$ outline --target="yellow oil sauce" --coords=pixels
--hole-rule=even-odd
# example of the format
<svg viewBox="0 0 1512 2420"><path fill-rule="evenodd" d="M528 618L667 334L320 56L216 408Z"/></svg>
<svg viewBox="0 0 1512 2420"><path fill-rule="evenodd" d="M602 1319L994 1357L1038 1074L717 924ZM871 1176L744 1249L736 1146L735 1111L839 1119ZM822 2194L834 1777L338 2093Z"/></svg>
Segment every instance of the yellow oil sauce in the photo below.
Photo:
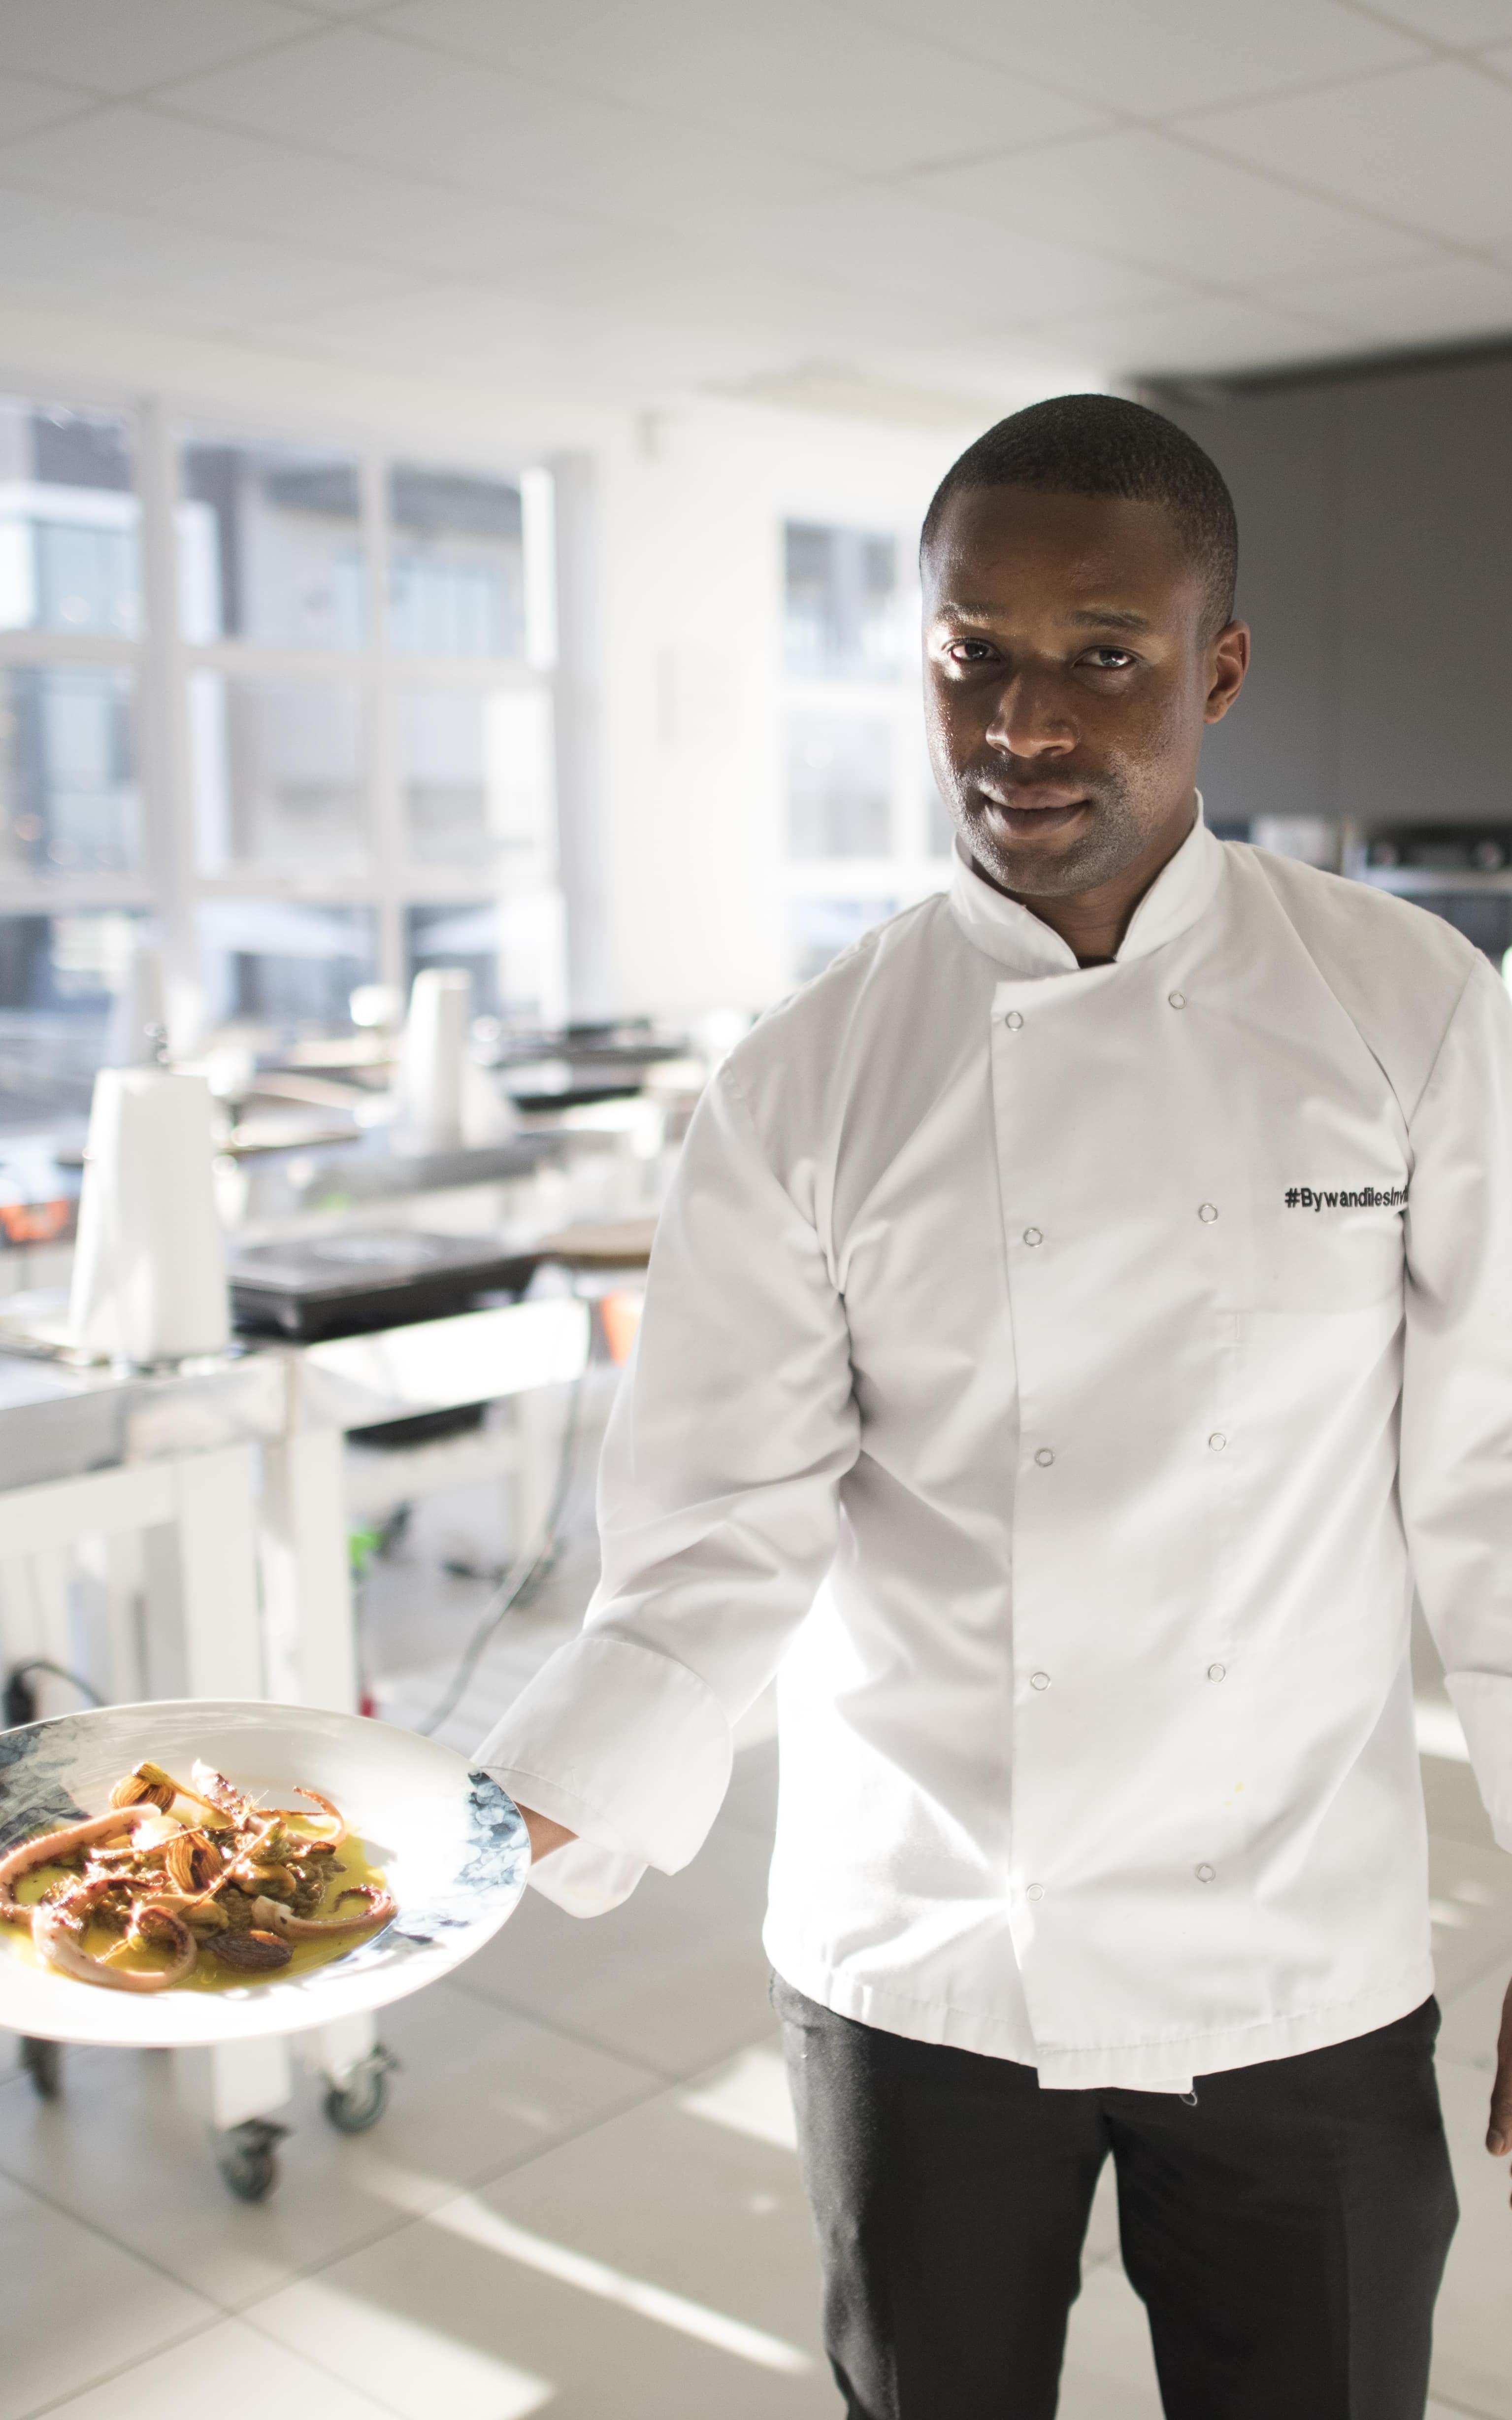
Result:
<svg viewBox="0 0 1512 2420"><path fill-rule="evenodd" d="M372 1938L374 1929L320 1941L292 1944L289 1962L265 1974L249 1976L221 1963L207 1942L202 1942L194 1966L171 1989L208 1992L256 1989L265 1984L298 1977L338 1960ZM386 1886L383 1870L369 1861L363 1842L350 1835L331 1861L332 1871L320 1903L311 1914L316 1920L338 1915L349 1916L359 1912L349 1900L339 1910L335 1904L342 1892L368 1885ZM78 1941L86 1955L99 1958L114 1950L107 1971L159 1972L165 1962L160 1952L124 1946L121 1934L99 1926L87 1926ZM54 1882L76 1882L81 1878L71 1868L39 1867L20 1879L13 1893L19 1903L34 1905ZM47 1966L27 1934L16 1926L0 1926L0 1932L15 1955L43 1970ZM108 1988L80 1981L81 1989Z"/></svg>

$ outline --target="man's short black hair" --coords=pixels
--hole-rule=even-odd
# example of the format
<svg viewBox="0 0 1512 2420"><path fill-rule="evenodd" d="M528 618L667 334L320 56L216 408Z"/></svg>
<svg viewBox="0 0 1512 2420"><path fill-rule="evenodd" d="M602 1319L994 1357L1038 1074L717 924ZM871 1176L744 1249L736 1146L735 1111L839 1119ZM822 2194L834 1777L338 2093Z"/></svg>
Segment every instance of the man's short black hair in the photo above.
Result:
<svg viewBox="0 0 1512 2420"><path fill-rule="evenodd" d="M921 536L921 552L930 549L950 500L965 489L1013 487L1080 496L1109 495L1155 504L1168 510L1191 560L1200 568L1207 585L1214 631L1232 620L1238 557L1237 521L1229 490L1214 462L1190 436L1164 415L1122 397L1080 393L1041 401L997 423L973 442L947 473L928 507Z"/></svg>

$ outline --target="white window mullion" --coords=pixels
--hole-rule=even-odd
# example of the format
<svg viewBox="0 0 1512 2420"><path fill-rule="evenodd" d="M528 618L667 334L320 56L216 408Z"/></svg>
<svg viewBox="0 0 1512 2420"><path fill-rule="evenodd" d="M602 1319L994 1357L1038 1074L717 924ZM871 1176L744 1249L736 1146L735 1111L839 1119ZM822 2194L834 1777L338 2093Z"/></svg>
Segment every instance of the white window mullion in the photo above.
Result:
<svg viewBox="0 0 1512 2420"><path fill-rule="evenodd" d="M144 803L145 868L156 895L165 967L172 985L197 983L198 962L194 923L194 834L189 763L184 658L180 636L177 530L178 477L175 437L166 402L155 396L143 399L137 416L139 493L142 505L142 549L147 641L140 659L139 706Z"/></svg>
<svg viewBox="0 0 1512 2420"><path fill-rule="evenodd" d="M376 949L378 980L401 987L408 976L404 909L406 847L400 808L395 706L390 642L390 580L387 464L381 457L368 451L363 462L363 513L369 601L364 686L367 736L369 844L378 906Z"/></svg>

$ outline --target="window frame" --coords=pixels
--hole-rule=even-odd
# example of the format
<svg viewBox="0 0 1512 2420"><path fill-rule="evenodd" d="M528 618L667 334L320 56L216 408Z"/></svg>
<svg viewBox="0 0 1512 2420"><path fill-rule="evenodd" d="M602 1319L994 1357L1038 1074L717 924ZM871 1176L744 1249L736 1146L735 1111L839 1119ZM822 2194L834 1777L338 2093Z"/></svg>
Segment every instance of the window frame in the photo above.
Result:
<svg viewBox="0 0 1512 2420"><path fill-rule="evenodd" d="M779 513L775 533L775 590L780 886L786 929L784 947L790 975L796 979L798 953L794 908L798 900L878 901L878 921L888 908L910 905L948 886L951 861L932 846L929 768L920 690L908 643L918 627L921 600L912 563L917 535L911 526L882 515L838 518L832 510L819 515L796 505ZM791 525L850 529L864 536L893 536L897 568L896 614L900 645L893 677L825 678L799 674L789 667L785 634L787 529ZM887 723L891 731L890 850L869 856L798 856L794 852L787 769L789 730L794 718L805 715Z"/></svg>
<svg viewBox="0 0 1512 2420"><path fill-rule="evenodd" d="M142 613L137 636L32 629L0 632L0 665L100 665L130 671L135 681L137 771L142 798L142 861L136 873L0 873L0 914L58 916L100 909L138 910L150 918L171 979L199 981L197 908L215 899L271 900L374 910L377 981L407 984L407 910L410 906L505 904L524 891L512 885L509 860L412 861L406 846L398 728L399 697L407 689L445 687L484 695L506 687L544 693L552 732L559 724L553 469L538 455L409 427L363 427L317 411L293 412L166 391L142 396L93 380L0 364L0 391L26 401L117 413L128 423L140 510ZM180 442L193 438L330 448L356 458L360 490L359 534L368 582L363 644L354 649L271 647L239 639L190 642L181 626L177 534ZM206 871L200 864L190 732L190 680L197 672L358 689L365 749L362 793L366 867L246 863ZM521 489L525 649L523 658L425 657L390 646L388 478L395 462L502 478ZM531 889L559 897L562 889L559 786L553 778Z"/></svg>

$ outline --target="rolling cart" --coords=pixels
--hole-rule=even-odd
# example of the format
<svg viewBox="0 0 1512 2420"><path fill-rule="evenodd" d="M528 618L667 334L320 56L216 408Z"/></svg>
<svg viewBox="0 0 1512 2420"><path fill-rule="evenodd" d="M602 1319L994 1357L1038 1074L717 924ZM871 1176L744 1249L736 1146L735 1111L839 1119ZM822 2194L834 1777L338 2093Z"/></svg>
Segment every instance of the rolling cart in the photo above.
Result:
<svg viewBox="0 0 1512 2420"><path fill-rule="evenodd" d="M517 1436L505 1442L526 1507L549 1493L550 1443L534 1410L542 1390L569 1386L582 1373L591 1340L588 1304L568 1298L505 1304L312 1342L259 1345L214 1366L161 1376L121 1377L0 1354L0 1466L20 1481L0 1490L0 1647L7 1668L30 1660L73 1668L67 1573L77 1543L88 1539L105 1581L104 1690L109 1699L264 1699L346 1713L358 1707L345 1446L347 1435L504 1398L517 1399ZM206 2120L220 2174L239 2198L260 2200L272 2189L294 2072L290 2038L278 2035L174 2053L179 2096ZM324 2115L342 2133L363 2132L381 2118L393 2062L378 2040L373 2016L356 2013L298 2040L300 2055L325 2080ZM56 2098L64 2073L56 2043L23 2040L22 2064L41 2097ZM5 1839L4 1774L0 1774L0 1840Z"/></svg>

